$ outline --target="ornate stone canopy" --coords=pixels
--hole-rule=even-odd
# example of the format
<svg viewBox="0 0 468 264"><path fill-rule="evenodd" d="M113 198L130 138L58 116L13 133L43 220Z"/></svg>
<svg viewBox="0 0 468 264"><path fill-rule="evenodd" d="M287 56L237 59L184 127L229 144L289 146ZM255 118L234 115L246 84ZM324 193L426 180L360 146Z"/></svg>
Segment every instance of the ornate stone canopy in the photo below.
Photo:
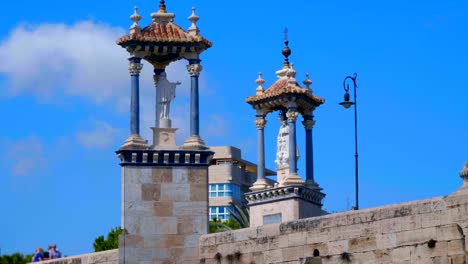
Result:
<svg viewBox="0 0 468 264"><path fill-rule="evenodd" d="M259 78L256 81L259 86L257 87L255 95L247 98L246 102L251 105L255 110L263 110L265 114L274 111L287 111L288 104L292 101L297 104L297 111L303 115L309 113L325 102L325 100L313 94L313 91L309 88L312 83L307 73L306 79L303 83L307 86L305 88L301 87L295 78L296 72L290 64L288 60L288 57L291 53L288 46L288 41L284 41L286 46L283 52L285 60L283 69L276 72L279 79L265 90L262 86L265 82L260 74Z"/></svg>
<svg viewBox="0 0 468 264"><path fill-rule="evenodd" d="M167 12L166 8L165 1L160 1L160 6L158 11L151 14L152 22L147 26L142 29L138 23L141 17L138 13L136 7L134 14L130 17L134 23L130 29L130 33L119 38L116 43L126 49L130 53L134 53L141 57L153 65L156 69L163 68L173 61L181 59L188 59L197 58L205 50L211 47L212 43L199 34L199 30L196 24L199 18L195 13L195 8L192 9L192 14L188 19L192 22L192 26L186 31L181 27L174 23L175 14Z"/></svg>
<svg viewBox="0 0 468 264"><path fill-rule="evenodd" d="M136 6L130 18L133 22L129 33L119 38L116 43L127 50L130 56L129 61L129 70L131 77L131 99L130 106L131 123L130 136L122 147L124 149L177 149L175 141L175 134L176 128L172 128L170 116L170 106L176 95L176 87L180 82L169 82L165 70L171 62L183 59L188 60L187 71L191 78L190 85L191 94L190 99L190 135L181 148L197 150L206 148L199 134L199 76L202 69L200 56L203 51L211 47L212 43L199 34L200 30L196 24L199 18L195 13L195 8L192 8L192 13L188 18L192 25L186 31L174 22L175 14L167 12L165 1L160 0L158 11L151 14L152 22L147 26L143 28L138 24L141 19ZM149 146L146 141L139 134L139 76L143 67L142 60L149 62L153 67L153 77L156 90L155 111L155 124L153 128L153 145Z"/></svg>
<svg viewBox="0 0 468 264"><path fill-rule="evenodd" d="M263 86L265 82L260 72L256 82L258 86L255 95L249 97L245 100L249 104L256 110L256 124L258 132L259 158L258 164L264 166L264 129L267 122L265 118L270 112L279 111L281 124L279 135L278 133L276 162L278 166L277 172L279 186L303 184L304 182L297 173L297 167L298 151L296 140L296 124L297 118L301 115L304 119L302 123L305 129L306 135L306 184L314 189L318 189L318 185L315 183L313 175L312 130L315 123L313 119L313 111L326 101L322 98L315 95L310 87L312 83L307 73L303 84L306 86L302 88L296 80L296 72L289 60L292 51L288 47L289 42L286 38L285 45L282 51L284 57L283 68L276 72L278 79L265 90ZM264 178L263 172L259 171L257 177L257 181L251 190L256 191L266 188Z"/></svg>

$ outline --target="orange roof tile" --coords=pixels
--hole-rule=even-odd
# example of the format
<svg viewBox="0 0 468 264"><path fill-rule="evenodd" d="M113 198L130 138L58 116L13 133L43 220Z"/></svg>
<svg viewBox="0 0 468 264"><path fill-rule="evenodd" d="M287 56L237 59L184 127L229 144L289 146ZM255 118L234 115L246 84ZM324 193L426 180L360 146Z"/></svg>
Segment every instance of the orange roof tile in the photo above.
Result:
<svg viewBox="0 0 468 264"><path fill-rule="evenodd" d="M115 42L119 45L123 45L128 42L138 41L151 43L151 42L180 43L200 43L205 45L210 48L213 44L208 40L199 35L192 35L187 32L177 25L172 22L166 23L158 23L154 21L151 24L141 30L141 33L129 34L120 38Z"/></svg>
<svg viewBox="0 0 468 264"><path fill-rule="evenodd" d="M302 88L296 81L294 85L290 85L287 78L280 78L268 88L261 94L248 97L246 100L247 103L253 103L264 99L271 98L285 94L298 94L303 95L319 104L321 104L326 101L322 98L312 94L306 89Z"/></svg>

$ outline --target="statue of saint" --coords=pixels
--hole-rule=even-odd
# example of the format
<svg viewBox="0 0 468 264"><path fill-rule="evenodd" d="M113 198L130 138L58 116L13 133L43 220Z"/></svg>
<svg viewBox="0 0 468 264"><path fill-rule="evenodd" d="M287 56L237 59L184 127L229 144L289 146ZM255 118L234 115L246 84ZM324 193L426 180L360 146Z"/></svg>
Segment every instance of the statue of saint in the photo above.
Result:
<svg viewBox="0 0 468 264"><path fill-rule="evenodd" d="M283 116L280 116L280 120L281 124L278 135L277 140L277 150L275 162L278 168L288 167L289 165L289 127L286 120ZM298 160L299 158L299 150L297 146L296 147L296 154Z"/></svg>
<svg viewBox="0 0 468 264"><path fill-rule="evenodd" d="M170 105L171 101L175 98L175 94L176 86L182 83L178 82L173 83L168 81L166 77L166 73L162 72L159 76L157 83L156 82L157 90L156 106L157 110L156 113L158 114L157 118L162 119L169 119Z"/></svg>

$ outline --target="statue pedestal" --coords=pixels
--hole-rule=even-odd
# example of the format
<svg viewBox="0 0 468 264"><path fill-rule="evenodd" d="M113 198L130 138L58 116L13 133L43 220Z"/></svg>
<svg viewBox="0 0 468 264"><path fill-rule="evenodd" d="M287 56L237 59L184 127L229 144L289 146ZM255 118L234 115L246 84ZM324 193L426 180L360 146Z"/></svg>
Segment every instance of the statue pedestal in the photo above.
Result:
<svg viewBox="0 0 468 264"><path fill-rule="evenodd" d="M169 119L160 119L159 122L159 128L171 128L171 120Z"/></svg>
<svg viewBox="0 0 468 264"><path fill-rule="evenodd" d="M277 176L278 186L298 185L302 185L305 183L297 173L290 173L289 170L289 166L283 166L285 167L278 168L277 171Z"/></svg>
<svg viewBox="0 0 468 264"><path fill-rule="evenodd" d="M289 173L289 168L290 167L286 166L277 169L277 178L278 186L283 186L283 183L287 177Z"/></svg>
<svg viewBox="0 0 468 264"><path fill-rule="evenodd" d="M179 148L176 144L175 136L175 132L178 128L158 128L152 127L153 133L153 142L152 149L159 150L178 150Z"/></svg>

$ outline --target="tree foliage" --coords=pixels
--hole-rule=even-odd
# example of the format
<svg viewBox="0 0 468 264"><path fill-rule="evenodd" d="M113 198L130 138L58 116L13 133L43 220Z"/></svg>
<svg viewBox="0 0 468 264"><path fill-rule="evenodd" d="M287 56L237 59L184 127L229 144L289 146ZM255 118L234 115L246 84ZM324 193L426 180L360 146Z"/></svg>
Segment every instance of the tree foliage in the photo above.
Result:
<svg viewBox="0 0 468 264"><path fill-rule="evenodd" d="M223 221L217 218L214 218L209 221L209 233L215 233L228 231L233 230L241 228L240 227L235 220L231 219L230 219Z"/></svg>
<svg viewBox="0 0 468 264"><path fill-rule="evenodd" d="M239 206L231 202L230 205L232 206L228 210L232 218L223 221L217 218L214 218L209 221L209 233L214 233L227 231L234 230L242 228L246 228L250 226L249 212L248 208Z"/></svg>
<svg viewBox="0 0 468 264"><path fill-rule="evenodd" d="M227 208L232 218L239 226L240 227L236 229L242 228L246 228L250 226L250 213L248 208L246 207L241 207L231 202L231 204L230 202L231 208Z"/></svg>
<svg viewBox="0 0 468 264"><path fill-rule="evenodd" d="M103 251L107 250L116 249L119 247L119 235L122 234L122 229L119 227L118 227L111 229L111 230L108 234L106 240L102 235L96 238L93 244L93 245L95 252Z"/></svg>
<svg viewBox="0 0 468 264"><path fill-rule="evenodd" d="M30 263L33 255L32 254L26 255L24 255L20 253L13 253L15 254L8 255L4 255L0 256L0 264L23 264Z"/></svg>

